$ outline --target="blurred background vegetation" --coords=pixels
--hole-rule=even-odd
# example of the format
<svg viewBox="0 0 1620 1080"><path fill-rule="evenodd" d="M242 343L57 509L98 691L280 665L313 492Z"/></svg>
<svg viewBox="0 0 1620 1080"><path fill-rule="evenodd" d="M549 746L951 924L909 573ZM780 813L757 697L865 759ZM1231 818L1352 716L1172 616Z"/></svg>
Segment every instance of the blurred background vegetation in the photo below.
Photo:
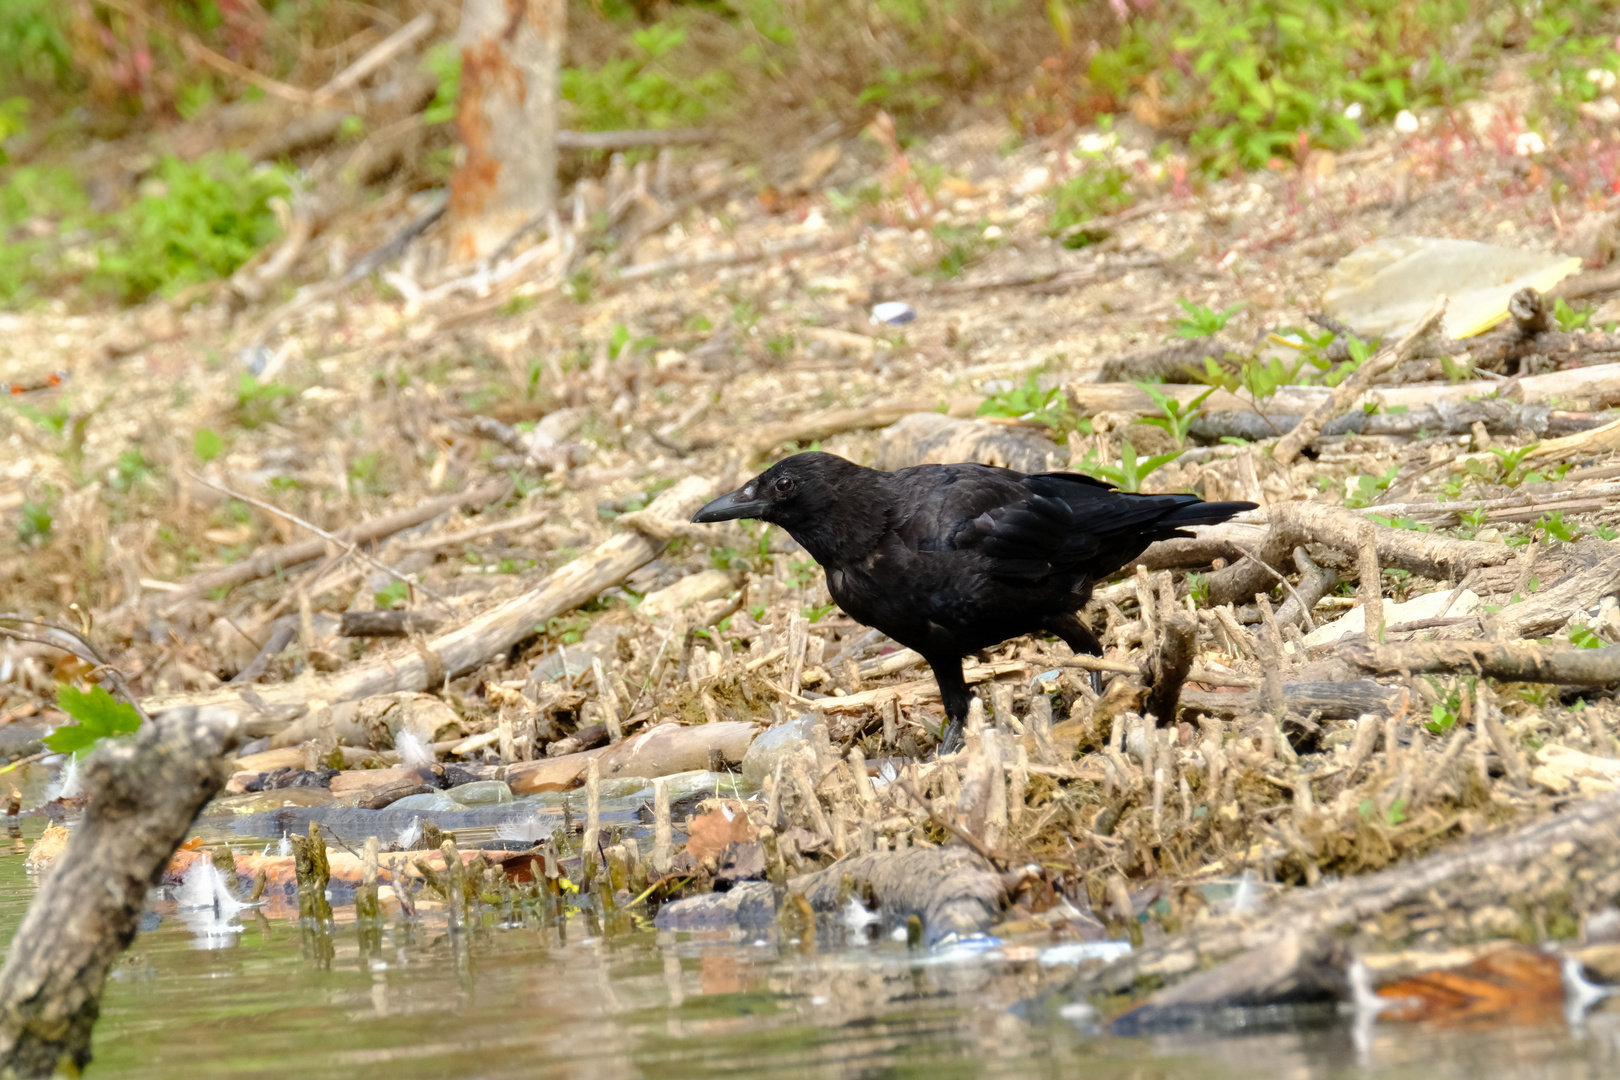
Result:
<svg viewBox="0 0 1620 1080"><path fill-rule="evenodd" d="M974 119L1001 118L1018 138L1036 138L1129 116L1161 139L1159 156L1178 159L1181 185L1357 145L1367 129L1406 110L1458 105L1489 91L1504 69L1516 70L1540 91L1525 116L1528 124L1577 124L1579 107L1610 91L1620 67L1616 5L1598 0L735 0L695 3L626 0L577 0L570 5L562 126L583 130L704 125L719 129L736 153L766 160L836 121L855 131L881 110L893 118L900 145ZM458 60L451 44L460 0L3 0L0 14L0 305L24 305L71 294L78 303L133 303L229 275L286 227L286 204L306 183L298 147L265 138L265 130L289 125L286 103L259 85L316 88L363 51L424 10L437 17L436 43L416 58L411 79L390 83L398 108L345 116L334 137L353 146L406 121L419 129L413 152L350 165L356 198L442 186L450 165ZM1133 201L1132 179L1100 157L1055 195L1053 228L1069 228ZM574 154L567 166L577 174L605 167L600 155Z"/></svg>

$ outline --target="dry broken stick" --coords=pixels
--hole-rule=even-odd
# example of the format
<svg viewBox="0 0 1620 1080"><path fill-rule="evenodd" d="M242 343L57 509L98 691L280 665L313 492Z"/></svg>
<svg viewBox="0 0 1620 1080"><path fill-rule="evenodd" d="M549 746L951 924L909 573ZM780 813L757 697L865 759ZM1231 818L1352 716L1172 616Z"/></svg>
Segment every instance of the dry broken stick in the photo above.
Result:
<svg viewBox="0 0 1620 1080"><path fill-rule="evenodd" d="M1502 544L1452 539L1431 533L1403 530L1372 523L1372 537L1379 564L1385 568L1401 569L1436 580L1460 579L1468 570L1514 561L1517 550ZM1362 528L1370 522L1360 513L1319 503L1295 502L1272 506L1272 528L1258 555L1273 566L1281 563L1298 546L1316 542L1353 556L1361 550ZM1253 560L1246 559L1209 575L1209 602L1213 605L1245 602L1273 580L1271 573Z"/></svg>
<svg viewBox="0 0 1620 1080"><path fill-rule="evenodd" d="M184 604L205 597L216 590L232 588L324 556L328 549L328 541L319 537L263 551L239 563L198 574L177 591L163 594L160 614L169 615ZM414 507L378 517L338 531L333 534L340 543L370 543L421 524L457 508L485 505L503 500L513 490L510 480L501 480Z"/></svg>
<svg viewBox="0 0 1620 1080"><path fill-rule="evenodd" d="M1364 362L1335 388L1328 399L1303 417L1300 423L1279 440L1272 452L1272 459L1277 465L1288 466L1312 442L1328 421L1348 410L1377 377L1412 355L1418 344L1438 327L1445 311L1446 303L1444 297L1430 307L1398 342L1382 349Z"/></svg>
<svg viewBox="0 0 1620 1080"><path fill-rule="evenodd" d="M301 518L262 500L232 490L187 470L187 475L197 482L239 501L252 505L312 532L329 543L346 547L349 552L389 575L413 590L419 590L425 595L442 604L448 603L447 599L429 588L359 550L358 543L343 539Z"/></svg>

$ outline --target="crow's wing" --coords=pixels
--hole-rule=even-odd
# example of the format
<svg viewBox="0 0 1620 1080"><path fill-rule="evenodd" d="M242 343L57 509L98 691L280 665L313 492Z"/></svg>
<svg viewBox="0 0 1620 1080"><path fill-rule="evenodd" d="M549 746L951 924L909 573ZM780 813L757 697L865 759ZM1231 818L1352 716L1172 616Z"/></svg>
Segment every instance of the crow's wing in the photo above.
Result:
<svg viewBox="0 0 1620 1080"><path fill-rule="evenodd" d="M1088 476L1069 473L1023 474L981 465L922 466L898 471L890 477L897 504L897 530L904 544L916 551L975 551L988 560L987 571L998 578L1035 581L1054 573L1079 572L1094 577L1109 573L1133 558L1152 541L1178 534L1178 526L1228 518L1233 511L1200 514L1193 511L1204 506L1194 495L1130 495Z"/></svg>

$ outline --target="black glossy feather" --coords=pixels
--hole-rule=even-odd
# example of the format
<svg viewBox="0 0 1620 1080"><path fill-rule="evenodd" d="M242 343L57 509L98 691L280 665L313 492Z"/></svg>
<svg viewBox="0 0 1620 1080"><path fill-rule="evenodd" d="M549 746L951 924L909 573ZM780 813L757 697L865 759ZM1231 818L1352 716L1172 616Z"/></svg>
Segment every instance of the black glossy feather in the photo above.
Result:
<svg viewBox="0 0 1620 1080"><path fill-rule="evenodd" d="M969 697L960 666L961 657L1026 633L1053 632L1077 652L1101 653L1095 637L1076 616L1089 600L1094 582L1131 562L1156 540L1186 535L1185 526L1219 523L1255 505L1244 502L1205 503L1193 495L1124 493L1093 477L1070 473L1024 474L979 464L923 465L887 473L862 467L833 455L815 452L791 456L698 513L698 521L751 516L781 525L826 569L830 594L849 615L923 654L934 670L953 728L965 718Z"/></svg>

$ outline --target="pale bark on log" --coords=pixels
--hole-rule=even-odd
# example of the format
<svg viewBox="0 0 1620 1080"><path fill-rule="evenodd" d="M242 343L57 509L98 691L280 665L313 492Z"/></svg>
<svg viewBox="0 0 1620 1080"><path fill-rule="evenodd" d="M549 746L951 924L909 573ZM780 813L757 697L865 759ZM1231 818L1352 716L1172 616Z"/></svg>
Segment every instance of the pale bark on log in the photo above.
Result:
<svg viewBox="0 0 1620 1080"><path fill-rule="evenodd" d="M203 805L219 791L230 774L225 754L237 737L238 714L229 708L175 709L156 716L132 738L104 743L84 764L82 776L89 800L83 817L42 883L12 941L4 969L0 971L0 1066L22 1076L49 1076L63 1060L81 1069L91 1059L90 1039L107 973L134 936L149 888L154 886Z"/></svg>
<svg viewBox="0 0 1620 1080"><path fill-rule="evenodd" d="M148 711L183 704L233 703L237 708L261 710L289 720L301 715L312 700L333 704L396 691L428 690L432 656L439 680L465 672L535 632L535 626L583 604L602 591L622 583L630 574L658 556L664 544L632 531L615 536L539 582L534 588L426 641L422 650L401 651L349 671L329 676L307 676L285 684L247 688L233 688L143 701ZM713 493L711 483L691 476L659 495L648 508L655 516L684 521Z"/></svg>

